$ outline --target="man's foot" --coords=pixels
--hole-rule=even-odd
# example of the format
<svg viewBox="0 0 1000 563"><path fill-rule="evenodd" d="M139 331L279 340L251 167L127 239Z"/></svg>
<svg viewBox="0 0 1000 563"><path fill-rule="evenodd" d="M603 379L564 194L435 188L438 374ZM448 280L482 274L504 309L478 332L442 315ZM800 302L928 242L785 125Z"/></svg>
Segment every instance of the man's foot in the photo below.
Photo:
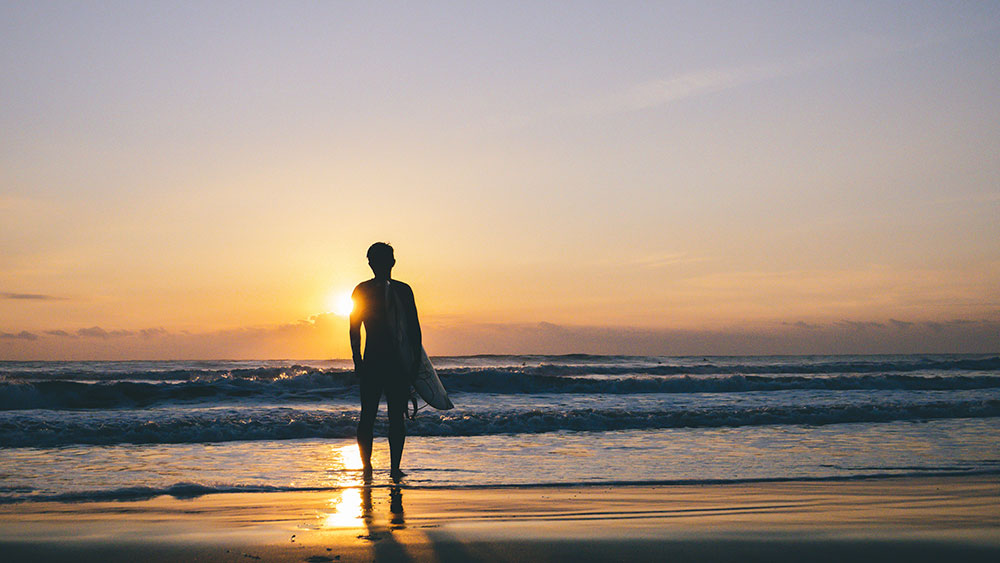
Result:
<svg viewBox="0 0 1000 563"><path fill-rule="evenodd" d="M395 482L399 482L402 478L406 476L404 472L397 468L391 470L390 475L391 479Z"/></svg>
<svg viewBox="0 0 1000 563"><path fill-rule="evenodd" d="M373 470L371 466L367 466L363 468L362 477L365 482L371 482L373 475Z"/></svg>

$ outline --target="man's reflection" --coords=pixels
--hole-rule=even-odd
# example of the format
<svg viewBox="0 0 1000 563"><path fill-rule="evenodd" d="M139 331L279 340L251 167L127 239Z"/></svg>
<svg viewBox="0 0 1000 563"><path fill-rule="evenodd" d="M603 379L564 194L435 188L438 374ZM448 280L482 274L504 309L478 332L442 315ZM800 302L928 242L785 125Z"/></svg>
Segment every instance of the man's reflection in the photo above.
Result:
<svg viewBox="0 0 1000 563"><path fill-rule="evenodd" d="M374 510L374 504L372 498L372 487L362 487L360 494L360 502L361 518L368 529L370 534L384 531L381 527L377 525ZM391 529L401 529L405 528L405 521L403 503L403 496L401 487L392 486L389 493L390 501L390 517Z"/></svg>
<svg viewBox="0 0 1000 563"><path fill-rule="evenodd" d="M402 492L401 488L397 486L390 488L390 508L392 529L401 529L405 528L404 511L403 507Z"/></svg>
<svg viewBox="0 0 1000 563"><path fill-rule="evenodd" d="M361 508L363 521L370 530L373 518L372 490L370 486L364 486L361 490Z"/></svg>
<svg viewBox="0 0 1000 563"><path fill-rule="evenodd" d="M390 489L389 495L390 499L390 523L387 527L384 519L377 518L374 510L371 487L362 487L360 498L361 518L367 531L366 535L359 535L358 538L372 543L375 560L397 561L404 562L411 561L404 545L395 538L393 532L405 528L402 500L402 492L399 486L395 486Z"/></svg>

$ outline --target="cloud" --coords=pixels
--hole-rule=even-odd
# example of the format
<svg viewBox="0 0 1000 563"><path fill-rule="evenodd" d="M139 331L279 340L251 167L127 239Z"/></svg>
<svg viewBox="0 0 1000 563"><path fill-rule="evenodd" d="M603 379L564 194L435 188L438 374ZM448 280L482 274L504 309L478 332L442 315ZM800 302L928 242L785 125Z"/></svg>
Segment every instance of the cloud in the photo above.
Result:
<svg viewBox="0 0 1000 563"><path fill-rule="evenodd" d="M822 325L813 324L804 322L800 320L793 323L789 322L783 322L782 325L786 326L790 326L801 329L812 330L822 328Z"/></svg>
<svg viewBox="0 0 1000 563"><path fill-rule="evenodd" d="M613 113L637 111L661 106L685 99L726 90L739 85L763 80L786 74L791 70L784 70L781 65L756 66L702 69L633 85L624 90L569 106L564 112L571 115L597 115Z"/></svg>
<svg viewBox="0 0 1000 563"><path fill-rule="evenodd" d="M152 338L167 335L168 331L161 327L153 328L141 329L138 334L143 338Z"/></svg>
<svg viewBox="0 0 1000 563"><path fill-rule="evenodd" d="M683 252L671 253L643 256L632 261L631 264L637 267L653 269L682 264L696 263L710 261L705 257L695 257Z"/></svg>
<svg viewBox="0 0 1000 563"><path fill-rule="evenodd" d="M39 338L36 334L26 331L21 331L17 333L12 333L0 332L0 339L13 340L24 340L33 341Z"/></svg>
<svg viewBox="0 0 1000 563"><path fill-rule="evenodd" d="M104 339L129 337L138 335L143 338L152 338L169 334L167 330L161 327L142 329L137 331L127 330L106 330L98 326L79 329L74 332L70 332L65 330L57 329L43 331L43 335L66 338L79 338L77 337Z"/></svg>
<svg viewBox="0 0 1000 563"><path fill-rule="evenodd" d="M889 323L893 326L901 330L905 330L911 328L915 324L912 322L903 321L895 319L889 319Z"/></svg>
<svg viewBox="0 0 1000 563"><path fill-rule="evenodd" d="M453 317L430 317L423 320L425 346L431 355L510 354L564 354L575 353L640 355L883 354L932 353L1000 353L996 335L1000 333L1000 320L943 319L936 321L888 319L847 319L826 323L797 320L708 330L627 326L579 326L542 321L531 323L487 323L465 322ZM31 332L0 332L0 357L7 359L102 359L106 360L201 359L320 359L349 357L346 318L325 314L294 322L202 332L170 331L160 327L134 330L107 330L98 326L75 330L46 330L41 337Z"/></svg>
<svg viewBox="0 0 1000 563"><path fill-rule="evenodd" d="M564 354L569 353L663 355L855 354L928 353L999 353L996 336L1000 331L1000 321L888 322L865 320L845 320L826 324L817 324L798 321L748 327L708 330L630 327L569 326L543 322L530 324L470 324L463 326L428 326L426 330L429 352L441 355L480 353L507 354Z"/></svg>
<svg viewBox="0 0 1000 563"><path fill-rule="evenodd" d="M131 336L135 334L133 331L125 330L114 330L108 331L98 326L97 326L76 330L76 334L81 337L88 338L95 338L102 339L117 338Z"/></svg>
<svg viewBox="0 0 1000 563"><path fill-rule="evenodd" d="M925 325L935 332L941 332L950 329L958 328L960 327L980 324L976 321L969 320L965 319L953 319L955 320L941 321L933 321L925 323Z"/></svg>
<svg viewBox="0 0 1000 563"><path fill-rule="evenodd" d="M965 206L970 204L981 205L1000 204L1000 193L996 192L987 192L985 193L972 193L956 195L952 195L920 201L916 202L921 205L933 207L938 207L946 205L961 205Z"/></svg>
<svg viewBox="0 0 1000 563"><path fill-rule="evenodd" d="M72 338L76 338L76 335L75 335L63 330L47 330L42 333L50 336L65 337Z"/></svg>
<svg viewBox="0 0 1000 563"><path fill-rule="evenodd" d="M835 324L837 325L855 331L862 331L870 329L880 329L885 327L886 325L880 322L868 321L860 321L842 320Z"/></svg>
<svg viewBox="0 0 1000 563"><path fill-rule="evenodd" d="M824 53L804 54L764 63L704 68L680 73L662 78L634 84L618 91L570 105L559 113L586 116L637 111L663 106L679 101L719 92L744 85L792 75L854 61L879 58L920 47L918 43L906 42L883 37L858 37L848 44Z"/></svg>
<svg viewBox="0 0 1000 563"><path fill-rule="evenodd" d="M28 300L51 301L65 300L65 298L45 294L21 293L4 292L0 294L0 298L14 300Z"/></svg>

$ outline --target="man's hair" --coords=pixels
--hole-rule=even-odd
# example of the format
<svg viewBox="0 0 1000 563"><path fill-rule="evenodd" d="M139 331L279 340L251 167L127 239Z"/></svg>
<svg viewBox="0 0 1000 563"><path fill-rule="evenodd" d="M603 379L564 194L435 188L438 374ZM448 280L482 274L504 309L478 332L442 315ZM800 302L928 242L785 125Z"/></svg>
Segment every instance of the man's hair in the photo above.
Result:
<svg viewBox="0 0 1000 563"><path fill-rule="evenodd" d="M393 248L388 243L382 242L376 242L370 246L367 252L368 261L373 263L386 262L390 262L394 260L394 255Z"/></svg>

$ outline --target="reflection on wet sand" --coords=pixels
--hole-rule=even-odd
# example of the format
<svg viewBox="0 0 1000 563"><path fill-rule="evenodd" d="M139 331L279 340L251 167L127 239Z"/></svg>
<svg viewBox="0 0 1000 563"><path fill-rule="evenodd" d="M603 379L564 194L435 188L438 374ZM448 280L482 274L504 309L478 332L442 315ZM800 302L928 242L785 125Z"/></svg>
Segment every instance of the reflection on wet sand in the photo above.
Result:
<svg viewBox="0 0 1000 563"><path fill-rule="evenodd" d="M364 481L362 473L362 464L359 452L356 445L350 444L338 447L333 447L331 464L327 469L328 475L333 476L336 484L344 487L329 502L329 506L333 510L325 515L321 527L326 528L342 528L361 527L364 508L361 487L367 488L370 483ZM368 491L368 502L370 511L370 491Z"/></svg>
<svg viewBox="0 0 1000 563"><path fill-rule="evenodd" d="M396 486L389 488L389 504L388 515L375 509L376 505L386 501L384 495L381 501L373 502L373 492L384 494L384 490L368 485L343 489L327 502L332 511L323 514L320 528L328 530L342 530L354 528L364 532L356 535L357 539L366 542L370 542L377 558L385 558L396 561L409 561L405 548L394 536L394 532L400 532L406 529L402 487Z"/></svg>
<svg viewBox="0 0 1000 563"><path fill-rule="evenodd" d="M406 542L415 540L420 543L421 533L410 538L411 532L406 530L402 487L396 485L387 489L373 485L372 475L363 473L360 455L356 445L350 444L333 448L327 473L337 485L343 486L327 502L328 509L320 515L319 528L338 535L349 534L354 537L358 548L369 550L376 560L399 561L409 561L413 558L408 553ZM384 510L388 499L388 512ZM404 536L394 537L401 532Z"/></svg>
<svg viewBox="0 0 1000 563"><path fill-rule="evenodd" d="M390 522L392 525L392 529L405 529L405 524L402 494L402 488L398 487L392 487L390 491L390 512L392 515Z"/></svg>
<svg viewBox="0 0 1000 563"><path fill-rule="evenodd" d="M339 490L339 494L330 500L329 504L333 511L325 516L323 523L323 528L340 528L361 527L363 514L362 503L362 495L359 489L353 488Z"/></svg>
<svg viewBox="0 0 1000 563"><path fill-rule="evenodd" d="M395 538L393 532L405 529L404 514L402 500L402 491L400 487L394 487L390 488L389 525L386 525L385 517L374 510L372 498L372 487L363 487L360 494L362 519L367 533L357 538L373 543L374 556L376 560L402 561L410 561L405 545Z"/></svg>
<svg viewBox="0 0 1000 563"><path fill-rule="evenodd" d="M375 512L372 499L372 487L367 486L361 488L357 498L359 502L357 513L361 516L357 519L357 523L363 522L365 527L371 532L374 528L376 532L385 531L385 526ZM389 490L389 520L389 530L399 530L406 529L403 504L403 495L401 487L395 486ZM345 514L351 514L344 508ZM341 498L342 503L346 495ZM349 522L345 517L344 522ZM350 520L353 524L356 520Z"/></svg>

